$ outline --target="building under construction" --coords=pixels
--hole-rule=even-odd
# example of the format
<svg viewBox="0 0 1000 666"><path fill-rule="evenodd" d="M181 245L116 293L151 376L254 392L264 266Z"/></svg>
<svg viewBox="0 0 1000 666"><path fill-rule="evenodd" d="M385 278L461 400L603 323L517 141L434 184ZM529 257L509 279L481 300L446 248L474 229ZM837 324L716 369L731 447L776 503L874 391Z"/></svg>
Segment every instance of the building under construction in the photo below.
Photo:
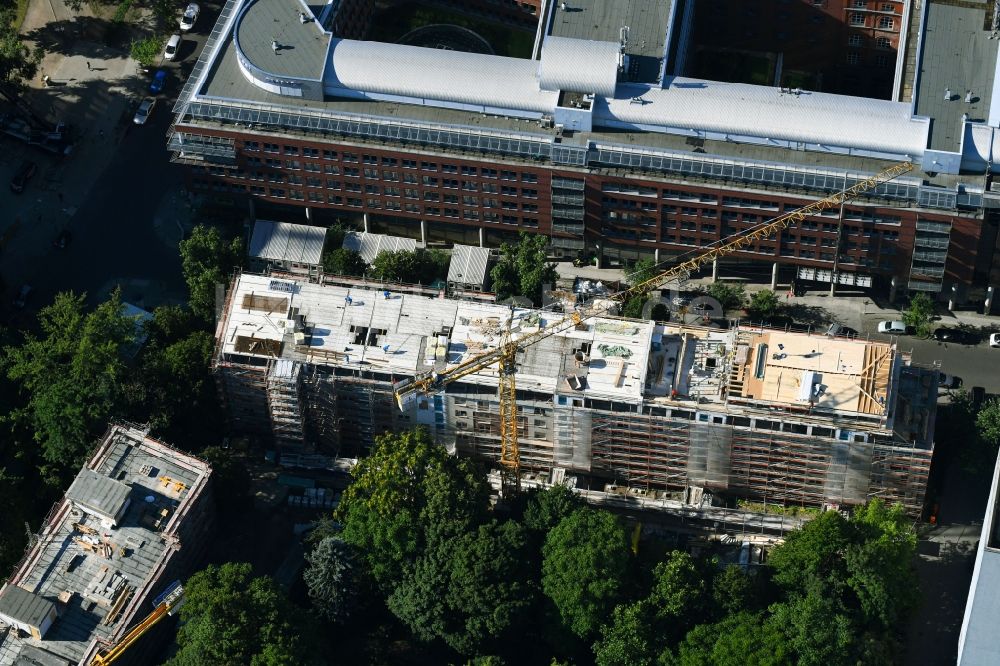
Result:
<svg viewBox="0 0 1000 666"><path fill-rule="evenodd" d="M938 371L914 366L895 343L772 330L735 324L726 330L597 316L521 350L516 361L521 470L534 480L570 480L582 489L633 488L635 493L701 503L708 497L815 506L854 505L875 497L902 504L915 515L922 507L933 447ZM221 390L235 426L271 437L285 452L357 455L381 432L423 425L457 452L495 461L499 458L500 427L495 366L451 382L445 391L396 405L393 388L420 375L443 370L496 346L509 321L515 341L564 316L552 312L394 292L315 284L244 274L234 280L219 324L215 366Z"/></svg>
<svg viewBox="0 0 1000 666"><path fill-rule="evenodd" d="M206 463L154 439L135 426L113 425L61 500L54 505L26 553L0 591L0 666L55 666L90 665L96 655L117 642L153 610L157 598L176 580L187 575L203 554L212 528L212 500L209 489L210 468ZM149 651L156 642L147 639L130 647L118 663L155 663Z"/></svg>

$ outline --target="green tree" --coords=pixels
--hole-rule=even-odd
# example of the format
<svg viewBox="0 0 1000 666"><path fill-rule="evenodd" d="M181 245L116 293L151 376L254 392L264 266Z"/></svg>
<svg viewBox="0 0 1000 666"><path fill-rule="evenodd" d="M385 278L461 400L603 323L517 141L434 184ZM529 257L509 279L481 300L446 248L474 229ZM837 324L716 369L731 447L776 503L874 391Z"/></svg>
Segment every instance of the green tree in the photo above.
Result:
<svg viewBox="0 0 1000 666"><path fill-rule="evenodd" d="M218 228L198 225L192 231L190 236L180 242L180 251L182 262L182 269L189 291L189 302L192 312L206 321L212 321L216 311L216 287L227 285L232 269L240 264L243 254L242 241L238 238L226 240Z"/></svg>
<svg viewBox="0 0 1000 666"><path fill-rule="evenodd" d="M353 481L344 493L336 513L337 519L343 524L342 539L360 549L374 580L383 592L389 593L402 577L405 566L425 550L430 539L446 533L459 533L482 520L488 500L488 489L471 460L449 456L443 447L435 443L424 428L378 437L370 455L360 460L353 470Z"/></svg>
<svg viewBox="0 0 1000 666"><path fill-rule="evenodd" d="M708 286L706 290L707 294L716 300L722 306L723 310L729 310L743 307L746 301L746 294L745 287L741 284L731 284L720 282L715 282Z"/></svg>
<svg viewBox="0 0 1000 666"><path fill-rule="evenodd" d="M528 529L546 534L566 517L576 510L584 506L584 502L565 485L556 485L543 489L530 491L526 494L526 502L522 522Z"/></svg>
<svg viewBox="0 0 1000 666"><path fill-rule="evenodd" d="M739 613L714 624L702 624L691 630L676 651L663 653L660 660L662 664L673 666L788 666L795 663L790 645L784 635L776 625L761 614Z"/></svg>
<svg viewBox="0 0 1000 666"><path fill-rule="evenodd" d="M469 655L492 651L501 646L500 641L526 615L533 604L534 589L526 563L526 535L523 527L513 522L498 524L494 522L478 526L477 530L433 541L423 556L409 569L388 599L388 606L422 640L441 639L459 653Z"/></svg>
<svg viewBox="0 0 1000 666"><path fill-rule="evenodd" d="M418 249L414 250L383 251L378 254L371 266L370 272L375 279L405 283L431 284L436 280L444 280L447 276L447 271L450 258L448 254L439 250L431 250Z"/></svg>
<svg viewBox="0 0 1000 666"><path fill-rule="evenodd" d="M130 56L143 67L147 68L152 66L160 56L163 47L162 40L157 36L150 36L136 40L132 40L130 47Z"/></svg>
<svg viewBox="0 0 1000 666"><path fill-rule="evenodd" d="M824 597L814 591L786 603L775 604L771 608L774 626L780 627L787 638L789 647L797 654L796 663L800 666L846 666L856 661L854 640L858 630L852 624L850 617L843 611L838 600Z"/></svg>
<svg viewBox="0 0 1000 666"><path fill-rule="evenodd" d="M0 93L24 113L30 116L33 122L39 121L26 110L20 100L20 96L25 89L25 81L35 78L44 51L40 48L29 48L22 40L18 31L20 26L14 25L17 3L7 2L0 6Z"/></svg>
<svg viewBox="0 0 1000 666"><path fill-rule="evenodd" d="M911 296L909 305L903 313L903 320L906 325L915 327L917 335L923 337L929 337L931 330L932 318L934 314L934 304L930 297L924 292L919 292Z"/></svg>
<svg viewBox="0 0 1000 666"><path fill-rule="evenodd" d="M367 268L367 266L359 253L352 250L341 248L337 248L328 253L324 254L322 260L324 272L334 275L355 276L363 276Z"/></svg>
<svg viewBox="0 0 1000 666"><path fill-rule="evenodd" d="M979 438L983 441L987 461L996 457L998 448L1000 448L1000 399L991 399L983 404L975 418L975 423Z"/></svg>
<svg viewBox="0 0 1000 666"><path fill-rule="evenodd" d="M656 610L649 601L643 600L638 602L618 605L614 609L610 623L601 626L601 638L593 646L595 662L598 666L617 666L625 664L632 666L652 666L662 650L663 639L655 633L653 620Z"/></svg>
<svg viewBox="0 0 1000 666"><path fill-rule="evenodd" d="M593 636L621 597L627 584L625 577L629 561L629 544L625 529L612 513L584 507L573 512L549 532L542 550L542 584L544 592L554 603L566 627L579 637L586 638Z"/></svg>
<svg viewBox="0 0 1000 666"><path fill-rule="evenodd" d="M693 557L685 551L672 551L665 560L659 563L654 570L654 582L649 598L656 611L656 615L667 622L673 627L679 627L681 635L690 627L707 619L708 591L704 577Z"/></svg>
<svg viewBox="0 0 1000 666"><path fill-rule="evenodd" d="M344 622L352 616L365 597L364 576L360 559L355 549L338 537L328 537L323 539L309 552L305 556L307 566L303 572L303 578L314 608L323 616L332 621L340 623Z"/></svg>
<svg viewBox="0 0 1000 666"><path fill-rule="evenodd" d="M192 449L198 442L216 441L220 431L218 419L218 404L214 381L210 369L215 343L213 335L207 331L197 330L180 339L165 346L150 343L143 357L141 377L145 399L146 419L155 430L169 440L185 440Z"/></svg>
<svg viewBox="0 0 1000 666"><path fill-rule="evenodd" d="M185 584L185 602L179 609L180 623L176 640L178 647L176 654L167 662L167 666L180 666L218 664L247 664L253 666L278 666L316 663L315 653L307 638L314 635L308 617L288 600L271 578L253 577L251 566L246 563L227 563L220 566L211 566L191 576Z"/></svg>
<svg viewBox="0 0 1000 666"><path fill-rule="evenodd" d="M252 499L250 493L251 476L243 459L236 454L232 449L226 449L216 446L210 446L203 449L198 453L199 457L208 462L212 469L213 498L223 516L231 516L242 510Z"/></svg>
<svg viewBox="0 0 1000 666"><path fill-rule="evenodd" d="M748 308L748 313L755 319L765 320L775 315L780 308L780 303L777 296L773 290L760 290L752 294Z"/></svg>
<svg viewBox="0 0 1000 666"><path fill-rule="evenodd" d="M45 461L55 467L51 471L57 473L78 467L94 439L104 428L119 404L125 367L121 352L134 341L136 322L125 314L117 290L108 300L89 312L85 311L84 296L68 292L58 294L52 304L45 307L37 314L41 336L26 333L22 345L5 347L3 362L7 377L17 383L27 397L25 406L12 411L14 418L31 428Z"/></svg>
<svg viewBox="0 0 1000 666"><path fill-rule="evenodd" d="M547 249L548 241L546 237L521 231L517 244L505 243L501 244L499 260L490 271L491 287L500 300L513 296L523 296L537 303L541 302L542 289L544 285L554 283L558 278L554 264L547 261Z"/></svg>
<svg viewBox="0 0 1000 666"><path fill-rule="evenodd" d="M753 579L738 565L729 565L717 573L712 582L711 595L714 605L722 615L728 615L751 609L754 601L755 593Z"/></svg>
<svg viewBox="0 0 1000 666"><path fill-rule="evenodd" d="M655 277L662 271L653 259L645 258L637 261L633 266L631 270L626 273L626 280L631 287L648 281Z"/></svg>

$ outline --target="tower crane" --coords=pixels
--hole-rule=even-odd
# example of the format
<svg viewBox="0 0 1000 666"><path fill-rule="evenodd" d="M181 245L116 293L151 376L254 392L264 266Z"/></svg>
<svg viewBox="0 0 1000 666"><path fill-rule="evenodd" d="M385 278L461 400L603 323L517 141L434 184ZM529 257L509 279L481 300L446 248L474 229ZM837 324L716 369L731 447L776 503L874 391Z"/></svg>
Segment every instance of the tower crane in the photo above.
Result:
<svg viewBox="0 0 1000 666"><path fill-rule="evenodd" d="M90 666L107 666L115 661L140 638L165 617L173 614L184 602L184 589L179 581L174 581L154 602L155 608L151 613L134 627L118 641L110 645L103 653L99 652L91 659Z"/></svg>
<svg viewBox="0 0 1000 666"><path fill-rule="evenodd" d="M714 260L748 248L756 242L767 238L810 216L852 200L861 194L912 170L915 165L906 161L891 166L842 190L725 239L649 279L631 286L612 295L610 304L582 312L575 310L535 331L513 339L513 311L501 331L497 347L474 356L440 372L430 372L399 383L393 389L401 411L416 393L431 394L462 378L496 365L499 379L498 393L501 440L500 463L501 493L504 498L518 494L520 487L520 466L515 375L517 351L544 339L566 331L591 318L607 314L618 304L647 293L673 281L683 282L695 271Z"/></svg>

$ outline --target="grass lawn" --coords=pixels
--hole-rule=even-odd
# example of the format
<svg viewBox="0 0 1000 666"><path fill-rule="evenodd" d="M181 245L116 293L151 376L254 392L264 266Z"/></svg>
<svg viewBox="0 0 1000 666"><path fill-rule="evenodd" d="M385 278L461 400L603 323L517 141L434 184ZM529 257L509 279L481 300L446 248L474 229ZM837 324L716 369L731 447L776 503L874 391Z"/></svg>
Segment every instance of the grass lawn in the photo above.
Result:
<svg viewBox="0 0 1000 666"><path fill-rule="evenodd" d="M16 10L11 22L12 26L19 30L25 18L28 6L28 0L17 0Z"/></svg>
<svg viewBox="0 0 1000 666"><path fill-rule="evenodd" d="M368 39L375 41L394 43L411 30L427 25L440 24L456 25L472 30L488 41L498 55L523 58L530 57L535 35L533 31L519 30L498 22L494 22L453 11L449 11L411 1L391 5L374 16Z"/></svg>

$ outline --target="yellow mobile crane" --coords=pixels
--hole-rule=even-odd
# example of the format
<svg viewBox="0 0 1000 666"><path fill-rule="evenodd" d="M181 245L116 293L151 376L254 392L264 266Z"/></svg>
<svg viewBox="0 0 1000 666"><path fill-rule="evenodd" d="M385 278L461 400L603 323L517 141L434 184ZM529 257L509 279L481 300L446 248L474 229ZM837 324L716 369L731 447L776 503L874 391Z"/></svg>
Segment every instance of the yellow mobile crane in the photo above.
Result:
<svg viewBox="0 0 1000 666"><path fill-rule="evenodd" d="M165 617L174 613L184 602L184 590L180 581L176 581L154 600L155 609L145 618L128 632L122 639L111 645L103 653L98 652L90 662L90 666L107 666L115 661L141 637Z"/></svg>
<svg viewBox="0 0 1000 666"><path fill-rule="evenodd" d="M500 464L502 497L511 497L520 490L520 467L515 376L517 351L541 340L573 328L584 320L609 313L614 304L584 312L574 311L539 330L514 339L512 333L513 312L501 332L498 346L441 372L433 372L397 384L394 390L401 411L416 393L430 394L443 389L446 385L494 365L498 365L501 444ZM610 296L616 303L623 303L633 297L647 293L675 280L683 282L695 271L707 263L747 248L757 241L765 239L810 216L852 200L859 195L912 170L915 166L909 161L895 164L841 191L775 218L727 239L645 281Z"/></svg>

